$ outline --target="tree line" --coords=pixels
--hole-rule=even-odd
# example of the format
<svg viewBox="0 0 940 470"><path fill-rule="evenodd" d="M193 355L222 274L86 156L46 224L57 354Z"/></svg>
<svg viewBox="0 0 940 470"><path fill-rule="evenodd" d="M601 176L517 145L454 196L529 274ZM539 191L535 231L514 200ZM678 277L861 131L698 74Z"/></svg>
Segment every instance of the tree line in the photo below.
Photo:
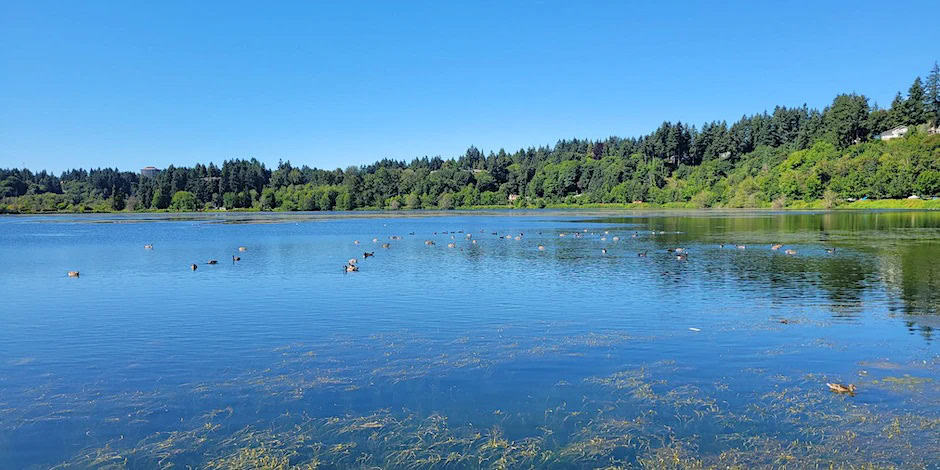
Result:
<svg viewBox="0 0 940 470"><path fill-rule="evenodd" d="M67 170L60 175L23 169L0 169L0 212L160 210L187 211L218 209L308 211L371 209L447 209L483 206L540 207L563 204L577 205L643 202L694 206L757 207L803 201L860 198L902 198L914 193L929 197L940 194L940 136L932 135L940 118L940 70L936 62L925 80L916 77L905 95L899 92L887 110L871 104L863 94L840 94L824 109L778 106L771 112L746 115L729 125L726 121L705 122L700 128L683 122L665 122L650 134L632 138L611 137L604 140L562 139L553 146L531 147L510 153L504 150L485 154L474 146L457 158L425 157L404 161L385 159L369 165L328 170L282 162L270 169L256 159L236 159L190 167L169 167L152 177L109 168ZM906 137L889 141L877 140L878 134L898 126L909 126Z"/></svg>

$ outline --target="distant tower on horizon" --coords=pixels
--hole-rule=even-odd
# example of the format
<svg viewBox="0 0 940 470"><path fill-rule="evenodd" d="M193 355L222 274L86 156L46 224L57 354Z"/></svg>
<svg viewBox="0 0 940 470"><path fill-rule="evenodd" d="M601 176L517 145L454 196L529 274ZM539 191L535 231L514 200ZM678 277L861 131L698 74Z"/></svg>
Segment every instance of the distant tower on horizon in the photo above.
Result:
<svg viewBox="0 0 940 470"><path fill-rule="evenodd" d="M152 166L148 166L141 169L140 172L141 177L153 177L159 174L161 170Z"/></svg>

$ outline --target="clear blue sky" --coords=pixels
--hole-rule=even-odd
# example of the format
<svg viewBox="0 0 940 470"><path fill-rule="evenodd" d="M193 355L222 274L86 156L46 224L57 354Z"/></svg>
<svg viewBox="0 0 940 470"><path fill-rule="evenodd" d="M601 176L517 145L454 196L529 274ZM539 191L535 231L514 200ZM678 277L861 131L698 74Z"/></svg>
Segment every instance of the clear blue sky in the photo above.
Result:
<svg viewBox="0 0 940 470"><path fill-rule="evenodd" d="M652 2L339 2L5 1L0 4L0 165L59 171L67 168L110 166L134 171L145 165L181 165L251 156L272 165L281 159L330 169L389 157L403 159L426 155L458 156L471 144L486 151L552 144L561 138L627 136L649 132L665 120L700 123L714 119L734 119L781 104L825 107L837 92L862 92L883 106L940 58L940 1L886 2L703 2L663 5Z"/></svg>

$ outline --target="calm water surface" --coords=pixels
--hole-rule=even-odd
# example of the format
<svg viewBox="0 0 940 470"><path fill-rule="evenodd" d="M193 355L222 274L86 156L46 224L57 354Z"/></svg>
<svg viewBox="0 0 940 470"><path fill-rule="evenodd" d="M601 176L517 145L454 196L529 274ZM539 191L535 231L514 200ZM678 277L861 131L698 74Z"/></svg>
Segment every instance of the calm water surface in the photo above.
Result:
<svg viewBox="0 0 940 470"><path fill-rule="evenodd" d="M1 217L0 235L0 468L362 468L366 467L451 468L505 467L592 468L609 466L659 468L819 466L867 464L935 469L940 458L940 358L935 329L940 323L940 212L771 213L729 212L656 213L535 211L475 214L235 215L163 216L117 215ZM857 385L855 396L829 392L826 382ZM360 272L343 273L343 264L358 257ZM678 260L673 248L687 249L688 259Z"/></svg>

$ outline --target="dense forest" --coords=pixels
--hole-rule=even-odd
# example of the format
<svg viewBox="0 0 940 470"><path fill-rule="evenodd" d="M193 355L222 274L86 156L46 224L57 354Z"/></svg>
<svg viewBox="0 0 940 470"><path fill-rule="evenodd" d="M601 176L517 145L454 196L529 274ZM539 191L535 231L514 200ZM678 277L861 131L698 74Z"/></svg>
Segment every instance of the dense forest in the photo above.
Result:
<svg viewBox="0 0 940 470"><path fill-rule="evenodd" d="M735 122L713 121L698 127L680 122L665 122L649 135L631 138L611 137L605 140L562 140L551 146L484 153L472 146L458 158L423 157L407 162L388 159L360 167L326 170L282 162L272 170L255 159L238 159L187 168L170 166L151 178L111 168L69 170L59 175L22 169L0 169L0 213L172 210L259 210L450 209L466 207L538 207L572 205L641 203L685 207L780 207L817 201L828 207L853 199L899 199L915 194L925 198L940 195L940 135L936 135L940 115L940 71L936 62L924 82L919 76L904 95L899 92L887 110L871 104L865 95L840 94L823 110L778 106L771 112L747 115ZM903 138L880 140L878 134L898 126L909 127Z"/></svg>

